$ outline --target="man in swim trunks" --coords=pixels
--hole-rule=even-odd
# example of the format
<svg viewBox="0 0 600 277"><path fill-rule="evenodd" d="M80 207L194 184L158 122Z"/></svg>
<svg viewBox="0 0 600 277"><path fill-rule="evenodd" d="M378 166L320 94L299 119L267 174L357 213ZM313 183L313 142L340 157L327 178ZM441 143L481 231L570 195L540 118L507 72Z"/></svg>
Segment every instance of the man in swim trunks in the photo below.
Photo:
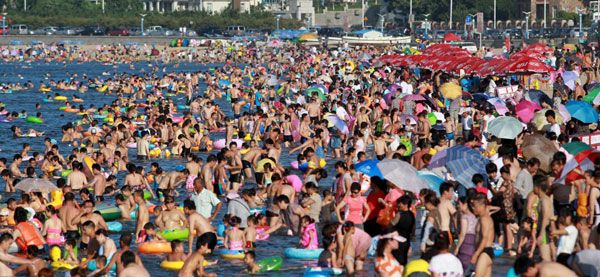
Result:
<svg viewBox="0 0 600 277"><path fill-rule="evenodd" d="M166 196L172 196L175 192L175 196L179 196L175 189L178 185L187 180L189 176L189 170L185 168L182 172L173 171L164 176L158 184L157 193L161 202L163 202Z"/></svg>
<svg viewBox="0 0 600 277"><path fill-rule="evenodd" d="M234 191L232 192L237 192L242 183L242 179L241 172L243 168L242 160L241 155L238 150L236 142L231 142L229 146L229 150L225 154L228 159L228 167L225 169L228 169L230 173L230 177L229 180L231 184L231 187L226 189L227 192Z"/></svg>
<svg viewBox="0 0 600 277"><path fill-rule="evenodd" d="M193 277L195 273L199 276L218 276L214 273L204 273L204 255L212 252L216 246L217 240L216 234L212 233L205 233L200 236L196 244L196 251L187 258L184 263L183 266L179 272L179 277ZM191 253L191 246L190 251Z"/></svg>
<svg viewBox="0 0 600 277"><path fill-rule="evenodd" d="M491 247L494 240L495 235L492 218L489 214L487 207L487 196L482 193L478 193L470 200L470 205L475 215L479 218L478 231L477 233L480 237L475 251L471 259L471 264L475 264L475 276L491 276L492 272L492 266L494 255L493 248Z"/></svg>
<svg viewBox="0 0 600 277"><path fill-rule="evenodd" d="M62 223L66 230L65 235L65 239L69 239L72 238L76 240L80 238L79 229L77 225L77 222L73 222L73 219L79 214L79 210L75 205L74 195L71 191L64 194L64 199L63 206L59 209L58 213L58 217L61 219Z"/></svg>

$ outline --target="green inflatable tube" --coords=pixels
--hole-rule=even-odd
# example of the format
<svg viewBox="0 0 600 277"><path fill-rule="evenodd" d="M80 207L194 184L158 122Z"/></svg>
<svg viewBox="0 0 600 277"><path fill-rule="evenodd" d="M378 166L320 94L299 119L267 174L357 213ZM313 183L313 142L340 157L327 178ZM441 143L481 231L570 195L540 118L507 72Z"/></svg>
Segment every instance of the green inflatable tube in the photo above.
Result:
<svg viewBox="0 0 600 277"><path fill-rule="evenodd" d="M101 215L105 221L111 221L116 220L121 218L121 212L119 208L117 207L114 207L110 208L99 210L101 214Z"/></svg>
<svg viewBox="0 0 600 277"><path fill-rule="evenodd" d="M179 240L183 240L188 241L189 229L185 229L183 230L166 230L163 232L158 233L167 241L172 241L177 239Z"/></svg>
<svg viewBox="0 0 600 277"><path fill-rule="evenodd" d="M34 123L43 123L43 120L38 117L33 116L29 116L26 118L27 122Z"/></svg>
<svg viewBox="0 0 600 277"><path fill-rule="evenodd" d="M276 256L272 256L261 260L256 263L262 267L257 273L260 273L268 271L276 271L280 269L282 265L283 261L281 257Z"/></svg>
<svg viewBox="0 0 600 277"><path fill-rule="evenodd" d="M148 191L144 191L144 196L143 194L144 200L148 200L152 198L152 194ZM127 197L124 198L127 199Z"/></svg>
<svg viewBox="0 0 600 277"><path fill-rule="evenodd" d="M65 170L61 172L61 176L63 177L67 177L72 171L73 170Z"/></svg>

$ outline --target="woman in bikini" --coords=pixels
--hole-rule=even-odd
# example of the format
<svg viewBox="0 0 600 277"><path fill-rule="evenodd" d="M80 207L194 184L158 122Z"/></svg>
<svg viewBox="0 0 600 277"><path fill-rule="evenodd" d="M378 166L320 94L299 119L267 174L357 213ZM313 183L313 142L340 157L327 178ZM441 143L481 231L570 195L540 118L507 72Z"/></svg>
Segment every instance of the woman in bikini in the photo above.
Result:
<svg viewBox="0 0 600 277"><path fill-rule="evenodd" d="M48 246L61 244L65 242L65 238L62 235L62 233L65 229L61 221L57 216L55 207L49 204L46 208L46 212L49 218L45 221L42 234L46 239Z"/></svg>

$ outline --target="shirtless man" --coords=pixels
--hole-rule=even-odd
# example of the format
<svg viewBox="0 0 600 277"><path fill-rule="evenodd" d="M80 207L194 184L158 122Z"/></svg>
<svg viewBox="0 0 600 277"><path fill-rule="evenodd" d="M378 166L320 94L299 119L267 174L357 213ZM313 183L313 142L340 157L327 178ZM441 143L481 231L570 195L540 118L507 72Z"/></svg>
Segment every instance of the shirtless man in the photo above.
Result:
<svg viewBox="0 0 600 277"><path fill-rule="evenodd" d="M418 115L417 130L416 134L418 135L419 140L421 140L428 141L430 136L431 125L428 119L427 114L428 114L425 110Z"/></svg>
<svg viewBox="0 0 600 277"><path fill-rule="evenodd" d="M94 176L94 180L92 181L90 185L94 188L94 192L96 203L100 203L104 202L104 197L103 197L106 185L106 178L102 172L101 173L101 168L99 164L94 164L92 167Z"/></svg>
<svg viewBox="0 0 600 277"><path fill-rule="evenodd" d="M194 277L192 276L211 277L218 275L214 273L208 273L204 272L204 255L211 253L216 245L217 239L216 234L212 233L205 233L200 236L196 244L196 251L192 254L186 259L182 268L179 272L179 277ZM190 254L192 249L190 245Z"/></svg>
<svg viewBox="0 0 600 277"><path fill-rule="evenodd" d="M136 262L136 254L129 250L127 250L120 255L120 259L123 266L123 270L117 276L124 277L150 277L149 272L144 268L143 264Z"/></svg>
<svg viewBox="0 0 600 277"><path fill-rule="evenodd" d="M385 154L389 151L386 141L381 132L375 132L374 135L375 138L374 143L374 153L377 159L378 160L382 160L385 158Z"/></svg>
<svg viewBox="0 0 600 277"><path fill-rule="evenodd" d="M266 195L266 199L267 209L266 214L270 219L269 226L273 226L279 219L279 212L280 212L275 203L278 196L282 194L283 187L281 177L278 173L274 173L271 178L272 183L266 189L264 193Z"/></svg>
<svg viewBox="0 0 600 277"><path fill-rule="evenodd" d="M184 200L184 213L188 216L189 228L188 244L189 254L192 253L191 249L192 249L194 238L199 235L202 235L206 233L213 233L215 232L210 222L203 216L196 211L196 206L194 202L190 200ZM194 235L194 230L195 232L196 235Z"/></svg>
<svg viewBox="0 0 600 277"><path fill-rule="evenodd" d="M122 194L118 194L115 198L116 198L116 203L121 213L121 218L125 220L130 220L131 218L131 212L135 210L135 206L132 207Z"/></svg>
<svg viewBox="0 0 600 277"><path fill-rule="evenodd" d="M300 124L300 128L299 132L301 137L301 141L299 142L303 143L310 139L312 134L314 134L314 131L310 129L310 120L308 116L309 115L304 114L303 116L302 114L302 119Z"/></svg>
<svg viewBox="0 0 600 277"><path fill-rule="evenodd" d="M11 264L16 264L29 265L35 261L17 257L6 253L10 249L14 239L10 233L3 233L0 237L0 276L14 276L12 269L8 266Z"/></svg>
<svg viewBox="0 0 600 277"><path fill-rule="evenodd" d="M274 143L273 139L270 138L265 140L265 146L267 150L267 153L268 157L272 158L277 164L281 155L282 149L281 150L280 140L278 143Z"/></svg>
<svg viewBox="0 0 600 277"><path fill-rule="evenodd" d="M163 202L165 197L171 195L175 194L176 197L180 194L174 189L186 180L190 174L188 169L184 169L184 170L180 172L176 171L173 171L164 176L161 180L158 185L157 194L161 202Z"/></svg>
<svg viewBox="0 0 600 277"><path fill-rule="evenodd" d="M548 179L542 176L538 175L534 177L534 193L539 197L540 203L538 206L538 213L539 217L538 222L538 235L537 241L539 248L539 254L543 260L549 262L552 260L550 247L549 232L551 232L551 219L554 215L554 210L552 201L546 192L548 188Z"/></svg>
<svg viewBox="0 0 600 277"><path fill-rule="evenodd" d="M238 150L236 141L229 144L229 151L227 151L226 156L228 159L228 166L227 168L230 172L230 177L229 179L231 186L230 188L226 188L227 193L230 191L237 192L241 184L242 180L241 172L243 167L241 155Z"/></svg>
<svg viewBox="0 0 600 277"><path fill-rule="evenodd" d="M58 217L61 219L62 223L66 230L65 235L65 239L69 239L72 238L77 240L80 236L78 231L79 229L76 222L73 225L73 219L79 215L79 210L76 205L74 193L70 192L66 192L64 196L63 206L59 209L58 213Z"/></svg>
<svg viewBox="0 0 600 277"><path fill-rule="evenodd" d="M186 190L189 191L193 191L194 187L193 185L194 179L195 179L199 176L201 169L201 167L199 163L199 158L195 155L190 155L188 158L188 163L186 163L185 167L188 171L188 175L186 181Z"/></svg>
<svg viewBox="0 0 600 277"><path fill-rule="evenodd" d="M162 231L167 230L183 230L187 224L187 220L185 217L184 213L175 207L175 201L173 196L166 196L165 199L166 210L162 211L155 220L159 225Z"/></svg>
<svg viewBox="0 0 600 277"><path fill-rule="evenodd" d="M492 218L489 214L486 203L488 197L480 192L470 201L470 205L474 213L479 219L478 229L477 233L479 236L478 245L471 259L471 264L475 264L475 276L480 277L491 276L492 272L492 266L494 255L492 246L495 235Z"/></svg>
<svg viewBox="0 0 600 277"><path fill-rule="evenodd" d="M26 176L19 168L20 165L22 161L22 156L18 154L17 154L13 156L13 161L9 167L10 172L11 172L13 177L15 178L19 178L26 177Z"/></svg>
<svg viewBox="0 0 600 277"><path fill-rule="evenodd" d="M103 229L108 230L108 227L105 221L100 214L93 213L94 205L93 201L89 200L85 200L79 214L72 218L70 223L73 225L81 225L88 221L92 221L96 229L94 230ZM80 249L85 249L89 243L90 238L83 233L80 245Z"/></svg>
<svg viewBox="0 0 600 277"><path fill-rule="evenodd" d="M213 182L214 178L213 174L213 170L217 163L217 159L215 155L212 154L207 157L205 165L202 168L200 177L199 177L202 182L203 187L211 192L215 190L214 189Z"/></svg>
<svg viewBox="0 0 600 277"><path fill-rule="evenodd" d="M74 190L79 190L83 188L88 186L88 182L86 177L84 173L82 172L83 168L83 164L79 162L75 161L73 161L72 166L73 167L73 171L68 175L67 179L67 183L66 185L71 187Z"/></svg>
<svg viewBox="0 0 600 277"><path fill-rule="evenodd" d="M306 104L306 107L311 124L317 124L317 121L320 120L320 116L321 108L316 101L313 100L316 98L312 97L308 104Z"/></svg>
<svg viewBox="0 0 600 277"><path fill-rule="evenodd" d="M137 242L138 238L138 237L140 233L143 229L143 227L148 221L149 223L149 212L145 202L143 198L143 191L139 190L136 190L133 194L134 201L138 204L138 209L136 213L136 236L135 238Z"/></svg>
<svg viewBox="0 0 600 277"><path fill-rule="evenodd" d="M577 276L572 270L559 263L555 262L544 262L544 261L537 263L531 258L524 256L517 258L514 264L514 269L515 273L521 276L526 277L534 277L538 276L549 277L573 277Z"/></svg>
<svg viewBox="0 0 600 277"><path fill-rule="evenodd" d="M259 148L250 148L244 155L242 159L242 163L245 176L247 180L252 178L252 171L253 167L256 167L256 165L260 158L262 154L266 154L267 152L266 150Z"/></svg>
<svg viewBox="0 0 600 277"><path fill-rule="evenodd" d="M105 268L100 271L95 275L102 276L108 273L112 267L116 264L117 266L117 274L119 274L124 268L120 258L123 253L130 250L130 246L132 239L132 234L128 232L123 232L120 237L119 242L121 250L116 252L112 257L112 258ZM142 265L141 259L136 255L136 264Z"/></svg>
<svg viewBox="0 0 600 277"><path fill-rule="evenodd" d="M456 220L456 210L455 206L451 203L453 196L453 188L452 184L448 183L442 183L440 186L440 192L441 196L440 198L440 202L438 206L438 213L440 225L440 232L447 232L449 235L451 245L453 241L450 230L451 222L454 223L454 227L458 226Z"/></svg>

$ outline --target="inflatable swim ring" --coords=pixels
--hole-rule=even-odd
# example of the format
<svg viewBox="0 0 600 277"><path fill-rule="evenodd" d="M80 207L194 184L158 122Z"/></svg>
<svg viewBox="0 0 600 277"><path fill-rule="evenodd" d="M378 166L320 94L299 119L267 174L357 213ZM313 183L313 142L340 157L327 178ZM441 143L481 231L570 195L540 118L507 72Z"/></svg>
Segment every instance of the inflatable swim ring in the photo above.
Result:
<svg viewBox="0 0 600 277"><path fill-rule="evenodd" d="M58 96L54 97L54 100L67 100L67 97L65 96ZM42 90L44 90L43 88Z"/></svg>
<svg viewBox="0 0 600 277"><path fill-rule="evenodd" d="M170 270L179 270L183 267L184 261L171 261L163 260L160 265L162 268ZM208 266L208 261L206 260L205 259L203 264L205 267Z"/></svg>
<svg viewBox="0 0 600 277"><path fill-rule="evenodd" d="M27 122L31 123L35 123L39 124L44 122L43 120L38 117L33 116L29 116L26 118Z"/></svg>
<svg viewBox="0 0 600 277"><path fill-rule="evenodd" d="M221 249L220 254L220 255L222 258L233 259L242 259L245 257L245 253L244 250L237 250Z"/></svg>
<svg viewBox="0 0 600 277"><path fill-rule="evenodd" d="M315 272L324 273L330 275L341 275L343 272L344 271L340 268L333 268L315 267L308 267L305 273L310 273Z"/></svg>
<svg viewBox="0 0 600 277"><path fill-rule="evenodd" d="M319 248L320 249L311 249L291 248L286 248L284 252L285 256L289 258L297 259L310 260L314 260L318 259L323 249Z"/></svg>
<svg viewBox="0 0 600 277"><path fill-rule="evenodd" d="M101 204L96 205L95 211L99 211L101 215L105 221L113 221L121 218L121 213L120 209L116 206L111 204L105 203Z"/></svg>
<svg viewBox="0 0 600 277"><path fill-rule="evenodd" d="M282 265L283 261L281 257L276 256L272 256L261 260L256 263L262 267L259 271L255 273L260 273L270 271L276 271L280 269Z"/></svg>
<svg viewBox="0 0 600 277"><path fill-rule="evenodd" d="M106 222L108 229L108 231L113 232L121 232L123 228L123 227L122 223L114 221L110 222Z"/></svg>
<svg viewBox="0 0 600 277"><path fill-rule="evenodd" d="M172 253L171 243L169 242L145 242L138 245L138 251L139 253L148 254L163 254Z"/></svg>
<svg viewBox="0 0 600 277"><path fill-rule="evenodd" d="M166 230L163 232L158 233L167 241L172 241L177 239L179 240L183 240L187 241L188 239L189 233L189 229L185 228L187 229L181 230Z"/></svg>

